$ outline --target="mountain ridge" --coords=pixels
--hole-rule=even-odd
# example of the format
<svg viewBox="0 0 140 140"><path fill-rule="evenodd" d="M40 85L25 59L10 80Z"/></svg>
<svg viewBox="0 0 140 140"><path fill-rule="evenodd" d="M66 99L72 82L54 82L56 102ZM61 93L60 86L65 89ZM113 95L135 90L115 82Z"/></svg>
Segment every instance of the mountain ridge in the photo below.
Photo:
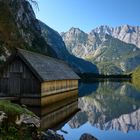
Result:
<svg viewBox="0 0 140 140"><path fill-rule="evenodd" d="M40 20L41 32L42 30L42 35L45 39L47 43L51 46L53 46L53 50L54 49L56 53L58 58L63 60L67 62L75 71L75 72L80 73L94 73L98 74L98 70L95 64L93 64L90 62L84 60L80 58L75 57L74 55L70 54L66 48L65 44L61 36L57 31L53 30L53 29L42 22Z"/></svg>
<svg viewBox="0 0 140 140"><path fill-rule="evenodd" d="M140 26L134 26L126 24L124 25L114 27L110 27L105 25L106 26L100 26L92 30L91 32L95 32L101 34L106 34L110 35L115 38L120 39L122 41L127 42L125 43L130 43L136 45L139 49L140 47Z"/></svg>
<svg viewBox="0 0 140 140"><path fill-rule="evenodd" d="M134 44L130 43L126 43L123 39L121 41L119 38L120 37L118 34L118 38L112 35L113 28L109 28L108 26L100 26L99 29L93 29L89 34L85 33L81 30L76 28L72 28L67 32L61 34L62 38L65 43L67 48L70 53L78 57L82 58L91 62L96 63L99 69L100 73L105 74L120 74L129 72L136 68L140 63L140 51L139 47ZM125 33L128 36L127 34L131 33L127 33L128 29L124 32L123 37ZM125 27L129 25L126 25L122 27L123 32ZM132 30L132 27L128 27L126 28L131 28ZM137 26L138 30L139 34L139 28Z"/></svg>
<svg viewBox="0 0 140 140"><path fill-rule="evenodd" d="M33 51L54 57L58 59L61 59L65 61L72 67L75 72L80 73L88 73L86 72L98 73L98 70L96 66L90 62L83 60L72 55L68 52L62 39L60 35L55 31L53 29L42 23L42 26L40 26L40 21L37 19L32 7L29 1L34 3L34 1L30 0L20 0L16 1L12 0L0 0L0 53L0 63L1 63L5 62L7 58L11 55L14 50L15 52L15 48L20 48L28 50ZM45 28L47 29L42 29Z"/></svg>
<svg viewBox="0 0 140 140"><path fill-rule="evenodd" d="M139 65L139 61L140 57L139 48L136 46L131 44L125 43L118 39L106 33L106 32L113 33L112 29L109 30L107 26L103 28L107 28L101 32L101 28L95 31L92 31L88 34L78 28L71 28L69 33L61 33L61 37L59 33L43 23L40 26L40 21L36 17L34 12L31 6L28 1L24 0L15 1L7 0L0 0L0 17L1 15L0 24L0 61L1 63L6 60L6 59L12 52L14 48L18 47L32 51L36 51L65 61L72 66L74 70L78 73L94 73L98 74L98 69L100 67L100 73L107 74L117 74L125 72L129 72ZM138 35L137 39L133 40L135 36L136 30L139 33L139 28L135 27L133 31L131 27L125 27L123 31L125 31L127 38L131 31L127 29L130 28L133 33L131 39L135 42L135 41L139 42L139 34ZM114 61L105 61L110 59ZM114 50L118 50L117 54ZM108 68L105 71L104 68ZM98 67L95 66L96 63ZM120 37L118 34L118 38ZM109 73L106 72L109 71Z"/></svg>

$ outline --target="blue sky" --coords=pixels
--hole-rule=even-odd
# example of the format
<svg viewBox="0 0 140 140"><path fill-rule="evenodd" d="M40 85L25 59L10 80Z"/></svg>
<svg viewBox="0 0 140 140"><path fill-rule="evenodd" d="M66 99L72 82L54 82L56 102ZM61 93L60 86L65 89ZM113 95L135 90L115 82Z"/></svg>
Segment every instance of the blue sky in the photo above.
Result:
<svg viewBox="0 0 140 140"><path fill-rule="evenodd" d="M92 29L101 25L106 25L113 26L113 27L126 24L133 25L140 25L140 0L38 0L39 9L41 9L39 11L35 10L36 15L38 19L39 19L51 27L59 32L67 31L72 27L77 27L81 29L86 32L90 32Z"/></svg>

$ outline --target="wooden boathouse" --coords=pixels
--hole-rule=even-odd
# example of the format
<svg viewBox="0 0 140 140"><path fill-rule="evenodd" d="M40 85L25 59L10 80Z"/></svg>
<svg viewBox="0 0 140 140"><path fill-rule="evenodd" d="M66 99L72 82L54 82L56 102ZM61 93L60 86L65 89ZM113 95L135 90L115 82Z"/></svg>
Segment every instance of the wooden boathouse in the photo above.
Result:
<svg viewBox="0 0 140 140"><path fill-rule="evenodd" d="M59 101L70 98L74 98L77 94L76 90L78 90L78 80L79 78L71 68L63 61L50 57L37 53L24 50L20 49L17 49L16 53L15 53L9 57L9 58L1 69L0 80L0 97L17 97L20 101L22 104L31 105L39 105L44 106Z"/></svg>

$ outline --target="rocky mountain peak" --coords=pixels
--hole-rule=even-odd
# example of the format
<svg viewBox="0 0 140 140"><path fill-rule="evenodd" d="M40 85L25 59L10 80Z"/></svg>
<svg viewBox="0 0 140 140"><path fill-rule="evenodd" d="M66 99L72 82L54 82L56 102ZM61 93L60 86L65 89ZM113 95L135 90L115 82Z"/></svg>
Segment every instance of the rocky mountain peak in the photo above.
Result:
<svg viewBox="0 0 140 140"><path fill-rule="evenodd" d="M68 32L61 34L63 39L64 40L68 42L66 43L70 43L67 47L68 51L71 53L72 50L75 45L75 41L76 42L79 44L79 48L81 43L85 44L88 37L88 34L87 34L78 28L76 28L72 27Z"/></svg>
<svg viewBox="0 0 140 140"><path fill-rule="evenodd" d="M61 35L62 36L66 37L64 38L68 40L70 39L71 44L75 45L73 43L75 42L74 37L74 34L77 34L76 32L80 32L82 33L79 29L75 28L71 28L71 33L66 34L62 32L60 37L60 34L46 25L44 23L40 22L41 30L42 30L42 34L45 39L49 45L53 46L53 50L54 49L56 53L58 58L66 61L75 71L75 72L80 73L84 73L88 72L93 73L98 73L98 69L97 68L94 64L84 60L76 57L73 55L72 55L67 51L71 49L72 48L67 48L67 50L64 42L63 41ZM76 38L75 36L75 38L78 42L79 38L77 39L76 39L78 36L78 34ZM80 33L79 34L80 36Z"/></svg>
<svg viewBox="0 0 140 140"><path fill-rule="evenodd" d="M75 27L71 27L69 31L72 32L84 32L80 29Z"/></svg>
<svg viewBox="0 0 140 140"><path fill-rule="evenodd" d="M127 25L120 26L113 28L115 27L110 27L106 25L105 26L101 26L96 28L92 30L89 34L85 33L79 29L75 28L70 29L68 32L63 33L62 37L65 43L67 48L70 53L76 56L87 60L94 63L97 63L99 70L100 68L100 73L109 74L109 73L113 74L117 73L128 72L132 70L139 65L140 51L139 46L140 48L140 27Z"/></svg>
<svg viewBox="0 0 140 140"><path fill-rule="evenodd" d="M112 33L113 27L110 27L106 25L102 25L92 30L91 32L93 32L97 33L101 35L107 34L111 35Z"/></svg>
<svg viewBox="0 0 140 140"><path fill-rule="evenodd" d="M79 35L79 37L87 35L86 34L86 33L78 28L75 28L74 27L70 28L70 30L68 32L70 36L74 36L78 37Z"/></svg>
<svg viewBox="0 0 140 140"><path fill-rule="evenodd" d="M130 34L138 32L137 31L137 27L135 26L131 26L126 24L126 25L119 26L114 29L115 30L121 30L122 33L129 33Z"/></svg>
<svg viewBox="0 0 140 140"><path fill-rule="evenodd" d="M111 36L127 43L130 43L136 45L139 49L140 47L140 27L138 26L132 26L127 24L125 25L115 27L111 27L104 25L106 26L101 26L96 28L91 31L97 33L101 36L104 36L102 35L107 34Z"/></svg>

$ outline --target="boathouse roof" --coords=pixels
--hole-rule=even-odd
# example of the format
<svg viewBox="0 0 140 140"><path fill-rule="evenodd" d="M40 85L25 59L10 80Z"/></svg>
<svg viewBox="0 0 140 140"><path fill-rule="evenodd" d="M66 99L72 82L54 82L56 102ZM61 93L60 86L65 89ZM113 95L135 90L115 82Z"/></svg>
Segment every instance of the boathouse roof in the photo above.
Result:
<svg viewBox="0 0 140 140"><path fill-rule="evenodd" d="M67 63L61 60L44 55L37 53L21 49L17 49L16 55L18 55L28 66L31 70L41 81L50 81L57 80L76 79L80 79L78 75L69 67Z"/></svg>

